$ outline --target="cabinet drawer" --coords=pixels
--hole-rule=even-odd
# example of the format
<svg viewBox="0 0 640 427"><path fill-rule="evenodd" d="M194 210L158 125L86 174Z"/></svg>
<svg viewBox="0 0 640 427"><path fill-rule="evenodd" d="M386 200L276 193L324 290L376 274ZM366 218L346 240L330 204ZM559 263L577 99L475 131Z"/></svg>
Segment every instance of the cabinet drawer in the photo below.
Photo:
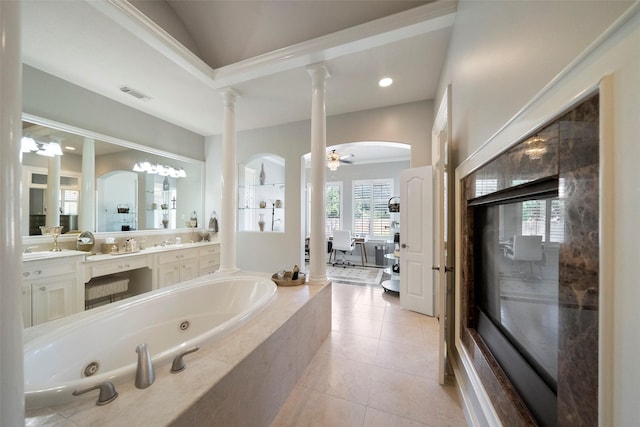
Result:
<svg viewBox="0 0 640 427"><path fill-rule="evenodd" d="M209 257L213 255L214 257L219 256L220 252L220 245L218 244L214 244L216 245L211 245L204 247L198 249L198 255L200 258L205 257Z"/></svg>
<svg viewBox="0 0 640 427"><path fill-rule="evenodd" d="M34 262L23 262L23 279L30 280L49 277L59 275L74 273L76 272L76 259L73 260L69 260L54 262L32 261Z"/></svg>
<svg viewBox="0 0 640 427"><path fill-rule="evenodd" d="M192 248L187 250L174 250L166 253L162 253L158 255L158 261L160 265L176 261L182 261L196 258L196 252Z"/></svg>
<svg viewBox="0 0 640 427"><path fill-rule="evenodd" d="M142 268L149 267L147 256L140 256L138 257L130 257L106 261L97 261L94 263L90 264L90 277L95 277Z"/></svg>

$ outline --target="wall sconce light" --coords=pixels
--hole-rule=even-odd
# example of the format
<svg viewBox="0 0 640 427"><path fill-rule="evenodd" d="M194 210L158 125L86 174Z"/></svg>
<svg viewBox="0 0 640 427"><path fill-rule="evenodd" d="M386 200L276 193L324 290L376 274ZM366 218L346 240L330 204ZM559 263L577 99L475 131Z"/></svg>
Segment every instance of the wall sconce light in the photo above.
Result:
<svg viewBox="0 0 640 427"><path fill-rule="evenodd" d="M167 176L175 178L183 178L187 176L185 170L182 168L175 168L171 166L167 166L159 164L153 164L147 161L135 163L132 170L135 172L145 172L149 174L157 174L161 176Z"/></svg>

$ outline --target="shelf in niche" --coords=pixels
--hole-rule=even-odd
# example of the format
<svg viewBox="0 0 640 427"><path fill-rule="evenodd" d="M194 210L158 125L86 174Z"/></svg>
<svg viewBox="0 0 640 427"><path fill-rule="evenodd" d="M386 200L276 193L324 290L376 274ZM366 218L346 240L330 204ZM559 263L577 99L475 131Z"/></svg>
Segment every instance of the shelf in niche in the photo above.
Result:
<svg viewBox="0 0 640 427"><path fill-rule="evenodd" d="M241 184L240 183L239 188L264 187L277 187L284 188L286 184L282 183L266 183L264 184Z"/></svg>
<svg viewBox="0 0 640 427"><path fill-rule="evenodd" d="M258 208L252 207L240 207L239 210L259 210L270 211L273 209L270 207L262 208L256 207ZM277 210L284 210L284 207L279 207L281 208L274 208Z"/></svg>

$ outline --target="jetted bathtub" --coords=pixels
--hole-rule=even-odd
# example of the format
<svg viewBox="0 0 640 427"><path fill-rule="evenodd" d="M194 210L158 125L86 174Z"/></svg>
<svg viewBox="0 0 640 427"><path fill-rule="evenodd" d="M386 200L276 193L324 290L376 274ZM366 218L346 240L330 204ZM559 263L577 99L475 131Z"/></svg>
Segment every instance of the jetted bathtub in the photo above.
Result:
<svg viewBox="0 0 640 427"><path fill-rule="evenodd" d="M27 409L49 406L88 396L95 398L95 392L76 397L71 393L109 380L115 385L134 380L137 360L136 346L146 343L152 356L154 368L166 365L167 370L174 356L196 346L202 346L218 339L245 321L264 307L276 292L276 285L267 278L256 276L233 276L221 278L203 277L168 287L24 330L25 392Z"/></svg>

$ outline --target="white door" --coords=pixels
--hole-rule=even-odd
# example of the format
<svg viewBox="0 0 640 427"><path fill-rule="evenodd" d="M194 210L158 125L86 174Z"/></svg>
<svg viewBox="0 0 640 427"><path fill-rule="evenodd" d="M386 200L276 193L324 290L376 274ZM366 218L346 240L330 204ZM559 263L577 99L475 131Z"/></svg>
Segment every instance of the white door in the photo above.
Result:
<svg viewBox="0 0 640 427"><path fill-rule="evenodd" d="M436 312L439 319L439 382L444 385L447 360L446 348L448 342L452 342L453 300L451 293L453 288L452 262L453 258L453 220L452 215L451 180L452 176L449 158L450 150L449 146L451 104L450 99L450 87L448 87L436 116L432 134L432 160L434 176L434 207L433 211L434 219L433 271L436 288Z"/></svg>
<svg viewBox="0 0 640 427"><path fill-rule="evenodd" d="M434 299L432 273L432 166L425 166L401 171L400 212L400 305L404 308L431 316L434 316Z"/></svg>

